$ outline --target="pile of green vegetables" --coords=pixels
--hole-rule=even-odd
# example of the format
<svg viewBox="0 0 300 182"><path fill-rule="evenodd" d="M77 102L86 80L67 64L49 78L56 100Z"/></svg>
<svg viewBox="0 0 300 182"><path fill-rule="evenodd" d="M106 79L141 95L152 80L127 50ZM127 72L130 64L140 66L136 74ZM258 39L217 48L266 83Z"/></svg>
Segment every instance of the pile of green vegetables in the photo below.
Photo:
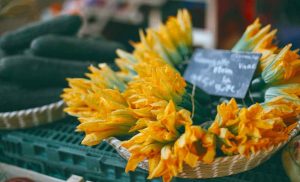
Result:
<svg viewBox="0 0 300 182"><path fill-rule="evenodd" d="M64 15L49 20L28 25L19 29L5 34L0 37L0 112L7 112L36 107L51 103L60 100L61 89L67 86L66 78L73 77L82 77L87 70L87 67L92 64L96 64L100 62L105 62L109 63L113 61L116 56L115 51L118 48L124 48L121 44L100 38L80 38L76 36L82 24L82 19L76 15Z"/></svg>

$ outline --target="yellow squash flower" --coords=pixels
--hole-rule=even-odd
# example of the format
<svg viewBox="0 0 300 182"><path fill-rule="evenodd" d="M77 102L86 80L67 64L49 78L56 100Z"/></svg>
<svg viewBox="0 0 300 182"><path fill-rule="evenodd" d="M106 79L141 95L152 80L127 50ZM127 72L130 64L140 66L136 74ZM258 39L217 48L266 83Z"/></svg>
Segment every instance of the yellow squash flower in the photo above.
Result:
<svg viewBox="0 0 300 182"><path fill-rule="evenodd" d="M174 101L177 107L181 107L193 111L194 109L194 118L200 118L205 114L202 107L198 102L209 102L209 96L202 91L196 88L196 93L200 93L200 97L198 94L192 96L193 88L190 84L186 83L183 77L177 71L167 64L164 63L161 59L150 54L146 52L142 61L142 62L136 65L135 68L137 75L132 81L128 83L128 87L124 93L125 98L126 97L129 104L134 111L134 112L138 112L140 116L149 117L154 114L159 110L159 105L164 107L166 102L170 100ZM153 57L151 60L152 55Z"/></svg>
<svg viewBox="0 0 300 182"><path fill-rule="evenodd" d="M259 68L259 72L262 72L269 63L269 62L273 60L276 55L278 51L278 47L277 46L274 42L276 36L277 30L275 29L271 31L271 27L270 25L264 26L266 27L261 28L262 26L258 19L257 19L250 25L249 25L241 38L233 48L232 50L235 51L249 51L262 54L262 56L260 59Z"/></svg>
<svg viewBox="0 0 300 182"><path fill-rule="evenodd" d="M159 44L164 45L164 50L166 53L168 61L175 65L178 64L180 64L184 59L178 51L176 46L173 42L166 27L163 25L162 25L158 28L160 29L156 32L153 32L154 36Z"/></svg>
<svg viewBox="0 0 300 182"><path fill-rule="evenodd" d="M97 67L89 67L90 73L86 74L87 78L78 78L68 79L69 88L64 89L62 96L67 105L65 111L71 115L78 117L80 122L76 130L86 133L82 143L89 146L96 145L106 138L126 135L133 136L128 140L121 143L131 154L126 167L126 172L135 170L140 162L147 160L149 165L149 178L162 177L165 182L169 181L183 171L184 163L194 168L199 161L209 164L215 159L217 148L227 155L241 154L247 156L253 153L286 140L290 132L296 125L296 118L300 113L300 78L299 74L300 62L298 50L291 50L291 44L279 49L274 43L276 30L271 31L270 24L262 28L258 19L247 28L245 33L233 49L235 51L251 51L263 54L260 63L263 81L269 85L278 85L267 89L265 96L265 102L261 104L254 104L248 108L239 108L235 100L231 99L228 103L221 103L217 108L217 115L208 130L192 124L204 118L205 116L202 104L211 102L209 97L185 81L178 71L191 53L192 47L192 29L191 18L187 10L179 10L176 17L170 17L165 25L161 25L157 30L147 28L146 32L140 31L140 42L132 43L134 48L133 54L117 49L118 57L115 62L121 71L115 72L105 64L101 64Z"/></svg>
<svg viewBox="0 0 300 182"><path fill-rule="evenodd" d="M261 150L285 140L288 138L288 134L283 132L285 128L285 125L281 117L277 117L277 118L272 115L267 115L260 104L255 104L247 109L246 108L242 108L239 113L239 119L240 121L238 127L238 134L236 138L238 142L238 147L237 149L240 154L248 155L252 152L253 153L258 152L256 151ZM274 135L274 138L270 138L270 135Z"/></svg>
<svg viewBox="0 0 300 182"><path fill-rule="evenodd" d="M69 84L70 88L65 88L63 91L62 97L63 99L66 103L68 107L64 109L64 111L73 116L81 117L82 116L92 116L98 114L91 108L89 108L86 102L85 97L89 91L90 87L91 89L91 84L90 80L85 79L81 79L77 78L79 79L68 79Z"/></svg>
<svg viewBox="0 0 300 182"><path fill-rule="evenodd" d="M124 97L126 98L128 103L135 113L140 117L153 118L160 109L165 107L167 102L170 100L174 100L177 106L182 101L182 97L185 92L185 88L186 84L184 80L179 73L166 64L161 66L156 65L156 66L149 65L145 63L141 63L136 66L136 69L138 76L128 84L128 87L124 93Z"/></svg>
<svg viewBox="0 0 300 182"><path fill-rule="evenodd" d="M258 18L254 23L248 26L245 32L241 38L237 43L232 50L235 51L250 51L263 54L260 59L259 72L262 72L262 76L264 80L267 84L272 84L285 83L295 77L296 74L299 73L300 68L300 64L299 55L297 54L298 50L290 51L291 43L280 50L274 42L277 30L271 30L270 24L262 28Z"/></svg>
<svg viewBox="0 0 300 182"><path fill-rule="evenodd" d="M122 50L117 50L117 54L119 57L115 61L121 71L117 72L118 76L127 82L129 82L134 79L137 75L136 67L139 65L143 65L146 67L149 65L153 67L156 66L162 66L168 64L171 68L176 69L172 67L172 64L168 62L164 59L155 51L149 49L145 49L138 51L137 50L139 49L135 48L135 50L133 54L126 52ZM138 44L134 44L137 45L141 45L139 42ZM139 47L141 46L136 46Z"/></svg>
<svg viewBox="0 0 300 182"><path fill-rule="evenodd" d="M300 58L298 54L297 53L298 50L294 51L291 51L290 49L292 45L290 44L286 46L277 54L272 56L267 59L268 61L263 71L262 72L262 77L267 84L276 84L285 83L295 77L300 70Z"/></svg>
<svg viewBox="0 0 300 182"><path fill-rule="evenodd" d="M113 136L127 135L130 130L136 123L137 119L127 103L126 99L121 93L127 87L123 80L118 77L114 71L110 69L106 64L99 65L100 69L92 66L88 69L92 72L87 74L88 79L68 79L70 88L65 89L62 97L67 105L65 111L69 114L78 117L81 124L77 126L77 131L85 132L85 136L82 143L86 145L95 145L99 143L104 139Z"/></svg>
<svg viewBox="0 0 300 182"><path fill-rule="evenodd" d="M202 161L206 163L211 163L214 159L216 154L216 150L215 135L206 131L199 126L186 125L185 127L185 131L175 143L174 146L174 152L178 157L182 165L182 161L183 161L192 167L196 166L197 161ZM180 169L182 169L182 166L180 166Z"/></svg>
<svg viewBox="0 0 300 182"><path fill-rule="evenodd" d="M112 136L117 136L128 135L129 131L135 124L137 120L133 112L129 109L125 101L124 105L118 102L117 98L113 98L113 96L116 96L115 90L107 90L102 93L108 94L108 93L113 95L106 95L102 97L101 95L97 93L93 95L92 94L86 97L90 97L90 100L86 100L86 102L90 102L89 107L94 109L94 115L85 116L79 117L79 121L82 123L77 126L77 131L84 132L87 134L81 144L90 145L88 146L99 144L102 140ZM99 102L95 101L98 99Z"/></svg>
<svg viewBox="0 0 300 182"><path fill-rule="evenodd" d="M256 50L261 47L263 47L265 46L261 44L269 43L268 42L271 35L271 38L273 33L270 33L271 26L269 25L266 26L262 28L260 27L262 26L258 19L256 19L253 24L249 25L244 33L241 38L232 49L234 51L253 51L254 48L256 48ZM261 42L262 40L267 41L265 42Z"/></svg>
<svg viewBox="0 0 300 182"><path fill-rule="evenodd" d="M179 173L183 171L183 164L185 163L191 167L195 167L198 161L202 161L206 163L210 163L214 160L216 153L215 144L215 140L214 135L205 131L199 126L193 126L189 124L185 126L185 133L180 136L173 145L171 144L167 144L161 149L160 160L155 160L155 165L150 165L150 159L149 162L149 166L151 166L151 170L149 170L149 175L148 180L153 178L162 176L164 181L165 182L169 182L173 177L178 175Z"/></svg>
<svg viewBox="0 0 300 182"><path fill-rule="evenodd" d="M215 120L212 124L209 130L216 134L219 134L220 132L220 128L223 127L228 127L234 125L238 122L237 117L236 117L239 111L239 109L235 100L236 99L232 99L227 103L223 103L218 106L217 107L217 115Z"/></svg>
<svg viewBox="0 0 300 182"><path fill-rule="evenodd" d="M107 88L120 90L122 92L126 89L126 85L124 81L117 76L117 75L107 64L104 63L100 64L99 65L99 69L93 66L90 66L89 69L92 72L85 75L90 79L93 84L94 85L101 88Z"/></svg>
<svg viewBox="0 0 300 182"><path fill-rule="evenodd" d="M165 46L169 46L167 45L161 44L164 42L161 42L157 34L154 30L149 28L149 29L146 30L146 36L141 30L140 33L141 43L147 46L144 47L147 47L149 51L151 51L157 53L165 62L166 63L172 66L175 66L171 59L169 57L168 53L165 48ZM138 52L139 50L140 49L136 49L135 52Z"/></svg>
<svg viewBox="0 0 300 182"><path fill-rule="evenodd" d="M287 125L290 125L296 122L297 120L297 118L300 114L300 105L289 99L284 96L277 96L271 99L270 99L264 103L262 105L266 113L270 113L271 114L275 117L281 117Z"/></svg>
<svg viewBox="0 0 300 182"><path fill-rule="evenodd" d="M288 100L298 105L300 105L300 83L296 83L292 84L287 84L275 86L273 86L267 89L265 93L265 98L266 102L267 102L276 97L279 96L283 97Z"/></svg>
<svg viewBox="0 0 300 182"><path fill-rule="evenodd" d="M185 10L181 10L183 11L179 11L177 17L170 17L166 23L166 28L169 33L171 39L175 44L177 48L183 57L189 56L190 52L190 48L192 44L191 18L190 19L189 13Z"/></svg>
<svg viewBox="0 0 300 182"><path fill-rule="evenodd" d="M274 41L277 31L276 29L271 31L267 34L260 40L259 40L255 46L252 51L255 52L260 53L262 54L261 61L261 62L273 54L278 50L278 48L275 44L274 46L273 41ZM264 69L264 66L263 67Z"/></svg>
<svg viewBox="0 0 300 182"><path fill-rule="evenodd" d="M157 115L156 120L148 121L145 128L140 130L138 134L133 137L129 140L122 143L122 145L130 151L131 155L127 165L126 170L127 171L135 170L139 162L148 159L149 163L149 178L152 178L153 173L161 176L161 173L157 174L158 173L154 172L158 170L157 165L153 165L154 163L157 164L161 161L161 156L166 153L163 152L169 144L173 143L179 138L180 134L179 129L187 125L191 125L192 123L189 112L183 109L178 111L176 110L174 102L170 101L164 110L160 111ZM171 166L173 164L168 164Z"/></svg>
<svg viewBox="0 0 300 182"><path fill-rule="evenodd" d="M79 117L79 121L82 123L77 126L77 131L83 132L87 133L83 140L82 144L91 146L100 143L102 140L112 136L117 136L128 135L129 131L135 124L137 120L134 113L129 109L126 101L118 90L106 89L100 89L98 90L94 90L87 95L85 101L87 103L88 107L93 109L96 114L92 115Z"/></svg>
<svg viewBox="0 0 300 182"><path fill-rule="evenodd" d="M136 67L137 73L138 71L139 79L146 85L152 86L152 87L149 91L153 95L163 100L174 100L178 104L181 100L182 95L185 93L185 89L186 83L184 79L178 72L174 71L171 67L167 65L159 66L152 66L144 67L148 65L145 65L141 64Z"/></svg>
<svg viewBox="0 0 300 182"><path fill-rule="evenodd" d="M210 163L213 161L216 154L215 135L204 130L199 126L192 126L191 116L189 111L182 109L177 111L174 104L171 100L162 112L158 112L156 120L148 121L145 128L140 130L138 134L133 137L129 140L122 143L122 145L130 151L131 155L126 168L126 172L134 170L140 161L148 160L149 166L149 174L148 179L162 176L164 181L167 182L171 180L173 176L175 176L183 170L183 164L185 163L193 167L196 165L197 161L201 160L206 163ZM183 127L184 129L184 134L180 134Z"/></svg>
<svg viewBox="0 0 300 182"><path fill-rule="evenodd" d="M211 163L214 159L216 154L215 143L215 139L213 134L208 133L198 126L186 125L185 128L185 132L178 138L174 144L166 144L161 150L160 156L150 157L148 158L149 162L149 174L148 179L162 176L165 182L171 181L172 178L177 175L183 171L183 164L187 164L191 167L195 167L198 161L202 161L206 163Z"/></svg>
<svg viewBox="0 0 300 182"><path fill-rule="evenodd" d="M299 116L300 112L300 84L296 83L292 84L288 84L276 86L271 87L266 90L265 95L265 102L263 105L265 109L266 110L273 113L276 116L283 118L286 123L294 123L297 117Z"/></svg>
<svg viewBox="0 0 300 182"><path fill-rule="evenodd" d="M222 145L220 147L224 154L231 155L238 154L249 155L258 151L265 149L270 146L277 144L287 139L290 130L286 130L288 128L281 117L267 110L259 104L255 104L248 108L238 108L236 103L233 98L228 104L222 103L218 108L218 113L215 120L209 129L209 131L217 135L218 139Z"/></svg>
<svg viewBox="0 0 300 182"><path fill-rule="evenodd" d="M158 30L151 29L147 29L146 32L140 31L140 42L136 43L132 43L135 49L133 53L134 57L143 57L144 52L150 52L151 54L155 54L160 57L163 61L173 67L176 67L186 60L191 53L192 49L192 27L191 18L187 10L179 10L177 16L178 17L170 17L167 21L165 25L161 25Z"/></svg>
<svg viewBox="0 0 300 182"><path fill-rule="evenodd" d="M137 74L134 68L134 67L138 62L138 61L132 54L122 50L118 49L116 52L119 58L118 57L115 61L116 65L120 68L121 71L117 72L117 75L121 78L126 82L128 82L132 80Z"/></svg>
<svg viewBox="0 0 300 182"><path fill-rule="evenodd" d="M79 117L91 116L98 115L102 115L96 113L102 111L98 106L101 97L108 97L107 94L111 94L111 97L117 96L114 98L115 100L119 99L117 102L125 102L125 100L120 99L119 94L114 91L107 89L114 89L122 91L126 88L126 84L120 79L118 77L115 72L110 69L106 64L99 64L100 69L93 66L88 67L92 73L88 73L87 76L90 79L78 78L68 79L69 84L70 88L64 89L64 93L62 95L63 100L65 101L68 107L65 110L68 114Z"/></svg>

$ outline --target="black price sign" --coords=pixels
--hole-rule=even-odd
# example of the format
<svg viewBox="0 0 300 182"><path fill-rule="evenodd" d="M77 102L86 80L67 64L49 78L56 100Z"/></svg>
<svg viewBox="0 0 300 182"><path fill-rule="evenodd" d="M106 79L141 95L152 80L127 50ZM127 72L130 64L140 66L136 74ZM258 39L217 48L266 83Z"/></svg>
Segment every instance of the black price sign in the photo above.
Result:
<svg viewBox="0 0 300 182"><path fill-rule="evenodd" d="M260 58L262 54L243 52L234 52L222 50L215 50L197 49L194 53L184 74L184 78L188 81L196 85L209 94L214 95L230 97L239 98L243 99L247 93L250 83L254 74Z"/></svg>

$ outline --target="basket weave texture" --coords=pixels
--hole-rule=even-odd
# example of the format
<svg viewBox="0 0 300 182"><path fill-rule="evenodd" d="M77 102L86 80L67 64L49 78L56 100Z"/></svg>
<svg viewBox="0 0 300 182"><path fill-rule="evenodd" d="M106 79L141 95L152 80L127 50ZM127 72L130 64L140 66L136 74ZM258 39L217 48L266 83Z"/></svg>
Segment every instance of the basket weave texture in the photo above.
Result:
<svg viewBox="0 0 300 182"><path fill-rule="evenodd" d="M213 178L227 176L247 171L259 165L270 158L270 157L280 149L300 131L300 122L299 120L296 128L292 130L289 136L288 140L280 143L278 145L272 146L264 150L254 153L247 157L242 155L237 155L221 157L216 158L211 164L205 164L199 161L196 167L192 168L187 165L184 165L183 172L176 177L185 178ZM128 160L130 156L130 152L125 148L121 146L121 141L113 137L110 138L105 141L110 144L114 148L115 148L120 155L127 160ZM143 169L148 170L148 164L147 159L139 164L139 167Z"/></svg>
<svg viewBox="0 0 300 182"><path fill-rule="evenodd" d="M63 111L64 106L64 102L63 101L60 101L53 103L39 107L32 108L18 111L0 113L0 130L18 129L27 128L53 122L54 121L56 121L65 117L65 113Z"/></svg>

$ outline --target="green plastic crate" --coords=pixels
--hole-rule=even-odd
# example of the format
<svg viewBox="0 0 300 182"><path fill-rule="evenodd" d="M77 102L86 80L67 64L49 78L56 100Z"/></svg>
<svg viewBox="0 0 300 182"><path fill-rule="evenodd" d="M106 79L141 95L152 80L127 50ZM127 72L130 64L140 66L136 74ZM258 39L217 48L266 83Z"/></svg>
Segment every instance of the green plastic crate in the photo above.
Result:
<svg viewBox="0 0 300 182"><path fill-rule="evenodd" d="M72 119L68 118L67 121L63 121L53 124L41 127L19 131L9 132L2 134L0 142L1 142L2 153L8 157L20 160L24 159L28 159L40 162L44 165L45 170L35 170L37 171L63 179L67 179L72 174L80 175L89 180L97 181L105 179L109 181L128 181L132 182L137 181L146 181L146 177L147 175L145 171L139 170L136 172L127 174L124 172L125 160L121 158L111 146L104 142L94 147L87 147L80 144L83 137L81 133L75 133L74 131L76 124ZM53 173L56 169L59 172Z"/></svg>
<svg viewBox="0 0 300 182"><path fill-rule="evenodd" d="M116 151L105 142L93 147L84 146L80 144L84 134L74 132L77 122L75 118L67 118L67 119L48 125L25 130L6 132L0 132L0 161L12 164L39 172L48 175L62 179L66 179L72 174L83 176L86 180L95 181L110 181L139 182L147 181L147 175L146 171L139 169L128 174L124 172L126 161L118 155ZM202 180L196 179L183 179L177 178L173 180L178 182L187 181L224 182L248 182L252 181L259 182L280 182L289 181L282 168L280 157L280 152L263 164L252 170L239 174L226 177ZM160 181L160 179L156 179L155 181Z"/></svg>

